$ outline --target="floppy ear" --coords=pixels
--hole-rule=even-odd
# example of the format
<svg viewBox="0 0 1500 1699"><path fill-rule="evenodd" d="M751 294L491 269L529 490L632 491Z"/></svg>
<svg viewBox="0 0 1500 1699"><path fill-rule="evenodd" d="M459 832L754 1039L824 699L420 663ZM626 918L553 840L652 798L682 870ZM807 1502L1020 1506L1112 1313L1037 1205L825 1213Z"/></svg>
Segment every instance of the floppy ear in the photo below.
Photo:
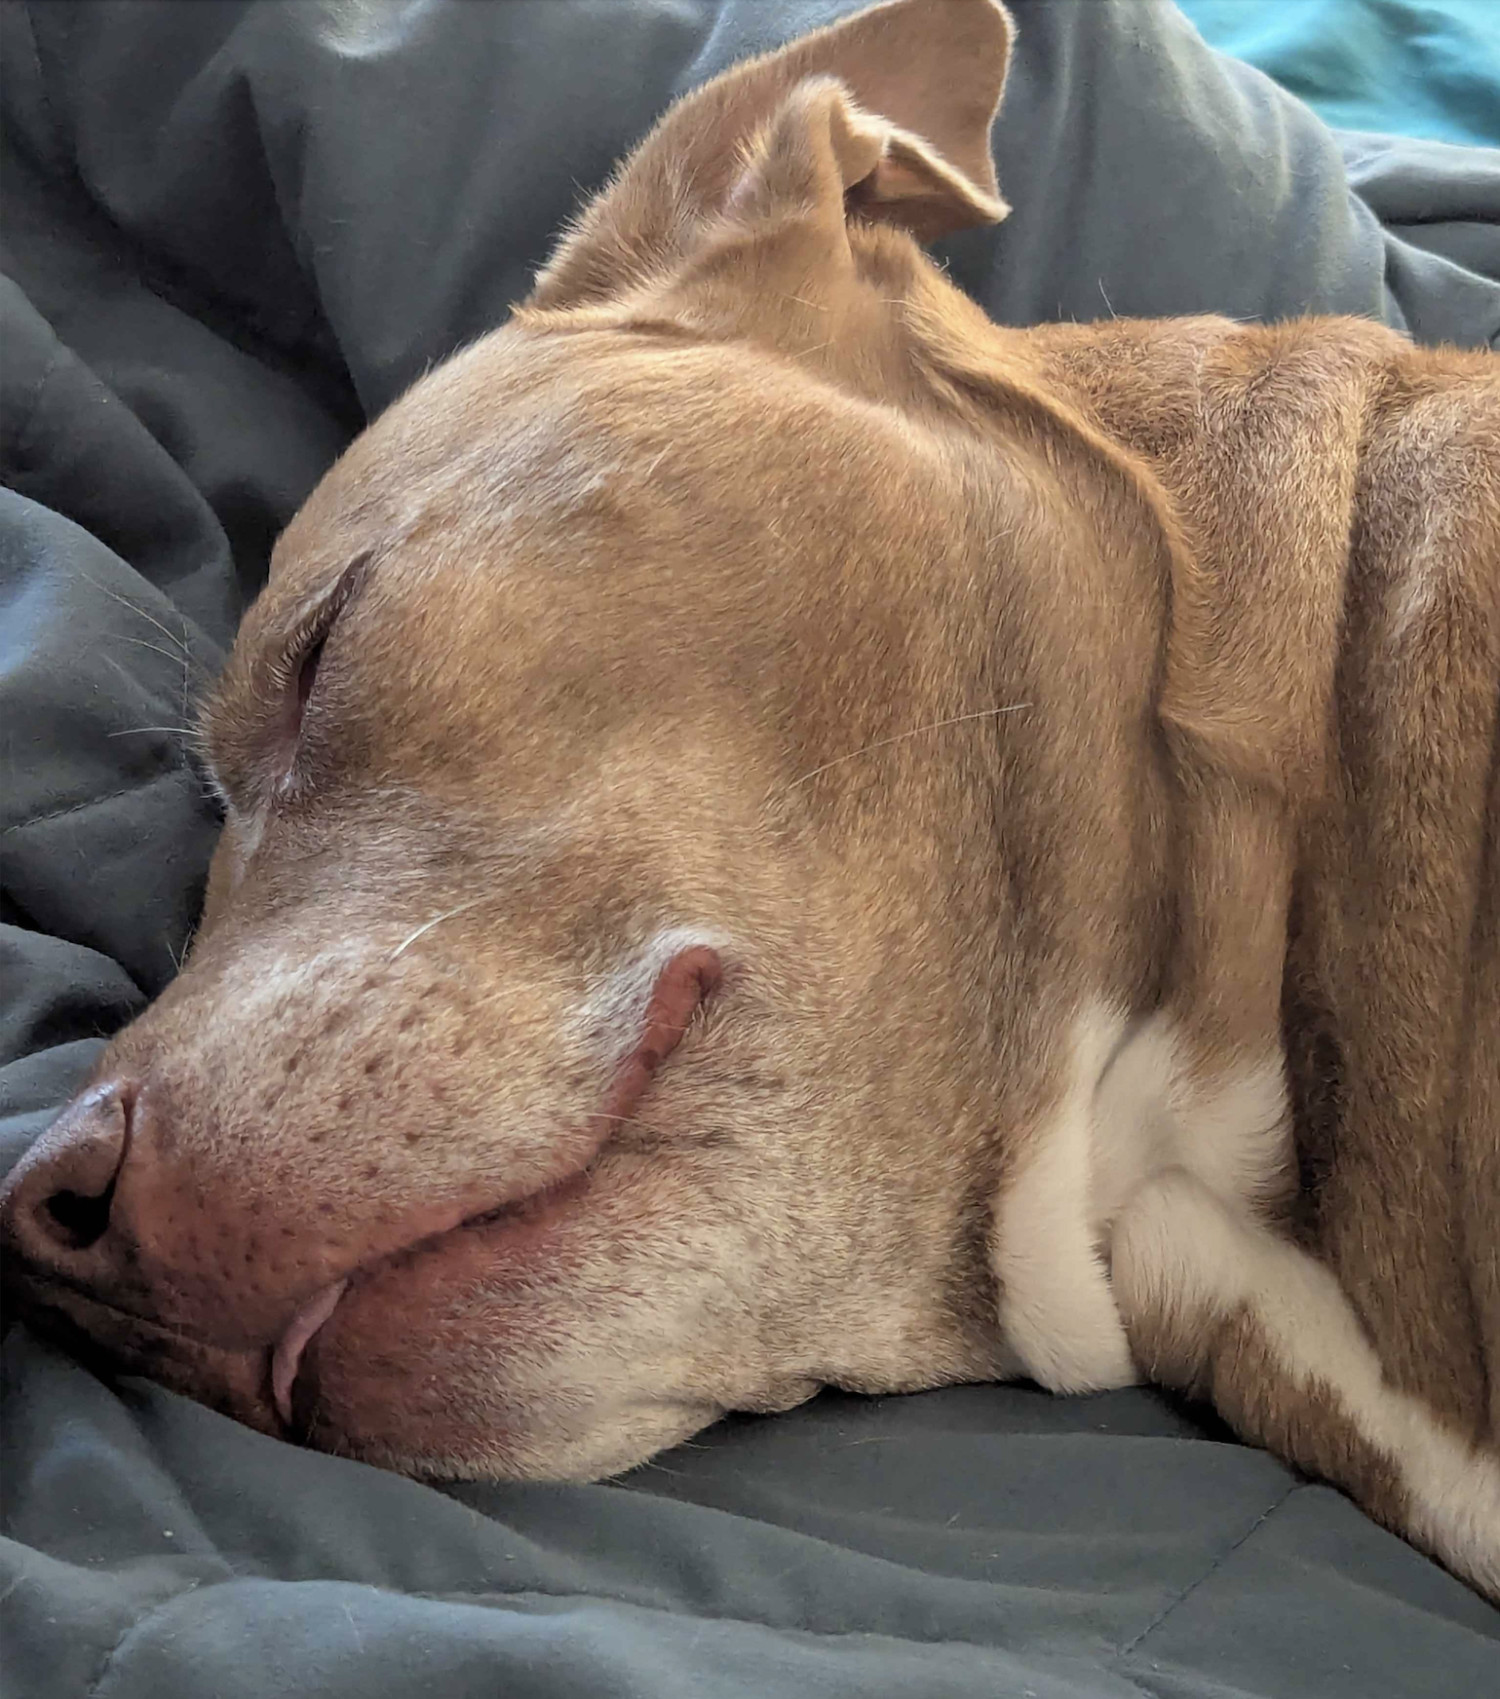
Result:
<svg viewBox="0 0 1500 1699"><path fill-rule="evenodd" d="M604 300L660 276L688 253L706 228L726 216L737 223L754 214L777 215L778 193L790 190L806 205L808 150L796 137L810 123L838 181L820 177L821 190L839 189L845 206L860 217L900 226L923 240L1003 218L1009 209L1000 197L989 148L989 134L1002 92L1013 32L999 0L889 0L771 54L734 68L673 107L576 223L539 276L529 305L556 309Z"/></svg>

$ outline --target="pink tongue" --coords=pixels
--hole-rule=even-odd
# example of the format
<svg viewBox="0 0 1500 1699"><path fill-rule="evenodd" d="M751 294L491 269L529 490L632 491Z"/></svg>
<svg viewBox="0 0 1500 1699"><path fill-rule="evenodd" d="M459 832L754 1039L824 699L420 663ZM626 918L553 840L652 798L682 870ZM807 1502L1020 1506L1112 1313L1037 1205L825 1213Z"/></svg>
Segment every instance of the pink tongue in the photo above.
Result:
<svg viewBox="0 0 1500 1699"><path fill-rule="evenodd" d="M306 1345L332 1314L349 1283L345 1277L321 1291L294 1317L274 1349L271 1371L273 1399L278 1414L284 1423L290 1424L292 1415L291 1398L301 1358Z"/></svg>

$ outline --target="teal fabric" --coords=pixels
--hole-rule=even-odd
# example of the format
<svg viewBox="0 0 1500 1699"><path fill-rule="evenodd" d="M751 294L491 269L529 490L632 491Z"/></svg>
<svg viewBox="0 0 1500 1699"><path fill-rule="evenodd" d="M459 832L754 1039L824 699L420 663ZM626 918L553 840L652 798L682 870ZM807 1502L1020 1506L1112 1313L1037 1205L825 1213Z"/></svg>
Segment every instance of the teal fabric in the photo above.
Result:
<svg viewBox="0 0 1500 1699"><path fill-rule="evenodd" d="M188 938L218 822L181 727L265 572L272 539L362 421L521 298L580 192L598 185L672 97L727 65L855 9L859 0L37 0L0 4L0 1177L86 1077L101 1041L164 986ZM1145 1389L1056 1401L1022 1385L957 1387L914 1398L823 1397L784 1417L735 1419L612 1484L436 1487L273 1440L143 1381L108 1377L14 1325L0 1344L0 1699L1020 1699L1500 1699L1500 1614L1352 1505ZM1170 0L1011 0L1019 41L993 146L1011 218L946 245L949 273L1003 324L1216 311L1266 321L1309 311L1364 314L1428 342L1500 347L1500 154L1390 136L1331 135L1307 108L1249 65L1208 50Z"/></svg>
<svg viewBox="0 0 1500 1699"><path fill-rule="evenodd" d="M1500 0L1177 0L1209 45L1252 64L1303 100L1334 128L1386 132L1453 143L1500 146Z"/></svg>

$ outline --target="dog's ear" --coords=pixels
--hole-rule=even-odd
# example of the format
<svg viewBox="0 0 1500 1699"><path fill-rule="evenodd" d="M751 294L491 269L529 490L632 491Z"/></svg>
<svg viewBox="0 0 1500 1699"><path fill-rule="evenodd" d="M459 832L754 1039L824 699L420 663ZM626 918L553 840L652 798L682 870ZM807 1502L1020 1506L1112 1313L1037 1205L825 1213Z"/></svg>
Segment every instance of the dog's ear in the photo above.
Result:
<svg viewBox="0 0 1500 1699"><path fill-rule="evenodd" d="M997 0L889 0L774 53L734 68L673 108L584 213L538 278L530 306L556 309L604 301L664 275L721 219L741 222L754 212L775 218L788 194L805 207L809 186L842 192L844 206L859 217L892 223L924 240L1005 217L989 149L989 133L1003 88L1012 37L1010 21Z"/></svg>

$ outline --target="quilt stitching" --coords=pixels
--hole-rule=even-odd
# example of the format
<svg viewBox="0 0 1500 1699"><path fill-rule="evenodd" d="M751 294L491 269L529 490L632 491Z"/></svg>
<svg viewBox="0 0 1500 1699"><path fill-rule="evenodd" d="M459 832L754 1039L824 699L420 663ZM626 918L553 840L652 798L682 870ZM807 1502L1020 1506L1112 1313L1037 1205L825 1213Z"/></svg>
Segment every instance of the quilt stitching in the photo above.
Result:
<svg viewBox="0 0 1500 1699"><path fill-rule="evenodd" d="M1240 1536L1221 1552L1205 1571L1191 1582L1132 1639L1120 1649L1118 1656L1122 1658L1132 1654L1189 1598L1215 1575L1258 1531L1301 1485L1300 1481L1292 1480L1278 1497L1259 1514Z"/></svg>
<svg viewBox="0 0 1500 1699"><path fill-rule="evenodd" d="M349 1586L423 1602L468 1604L483 1601L500 1605L525 1598L617 1606L702 1623L730 1623L782 1635L803 1635L818 1641L873 1640L912 1646L962 1649L982 1653L994 1652L1020 1658L1027 1655L997 1641L891 1634L867 1627L844 1629L820 1628L802 1623L774 1623L756 1617L720 1612L710 1614L602 1594L540 1588L454 1590L434 1592L383 1587L376 1583L348 1581L338 1577L305 1577L296 1582L235 1571L210 1580L195 1580L154 1605L127 1625L105 1652L97 1674L89 1684L86 1699L101 1699L103 1687L130 1641L188 1595L244 1581L267 1580L278 1586L319 1585ZM1144 1699L1150 1699L1149 1692L1126 1671L1114 1672Z"/></svg>
<svg viewBox="0 0 1500 1699"><path fill-rule="evenodd" d="M51 350L42 371L20 406L20 419L13 432L10 451L7 457L13 465L24 465L27 444L37 420L44 394L70 352L59 340L56 347Z"/></svg>
<svg viewBox="0 0 1500 1699"><path fill-rule="evenodd" d="M58 116L47 78L47 71L42 59L39 40L32 19L26 12L22 11L20 27L24 33L25 43L36 76L40 102L51 129L50 139L55 146L61 133Z"/></svg>
<svg viewBox="0 0 1500 1699"><path fill-rule="evenodd" d="M160 1600L143 1614L130 1621L111 1644L105 1650L97 1671L87 1688L87 1699L96 1699L109 1676L119 1654L131 1638L157 1617L190 1593L201 1590L204 1582L194 1580L166 1598ZM207 1584L211 1586L240 1578L232 1573Z"/></svg>
<svg viewBox="0 0 1500 1699"><path fill-rule="evenodd" d="M129 785L46 813L30 815L1 829L0 836L10 835L31 827L53 822L109 803L166 780L174 779L191 771L180 759L176 764Z"/></svg>

